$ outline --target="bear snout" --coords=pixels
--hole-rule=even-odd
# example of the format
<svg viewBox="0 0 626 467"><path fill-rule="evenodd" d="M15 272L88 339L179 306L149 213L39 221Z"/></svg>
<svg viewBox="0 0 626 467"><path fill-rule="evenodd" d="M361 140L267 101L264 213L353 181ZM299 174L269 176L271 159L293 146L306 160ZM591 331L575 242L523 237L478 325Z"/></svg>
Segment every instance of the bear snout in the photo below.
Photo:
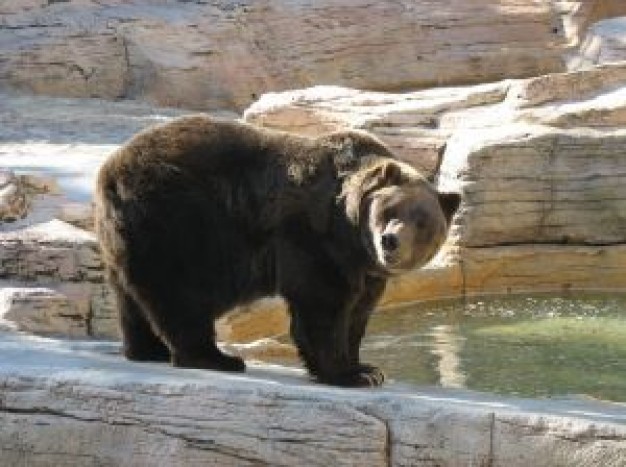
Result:
<svg viewBox="0 0 626 467"><path fill-rule="evenodd" d="M397 236L393 233L384 233L381 238L381 243L384 250L388 253L393 253L398 249L399 245L399 240Z"/></svg>

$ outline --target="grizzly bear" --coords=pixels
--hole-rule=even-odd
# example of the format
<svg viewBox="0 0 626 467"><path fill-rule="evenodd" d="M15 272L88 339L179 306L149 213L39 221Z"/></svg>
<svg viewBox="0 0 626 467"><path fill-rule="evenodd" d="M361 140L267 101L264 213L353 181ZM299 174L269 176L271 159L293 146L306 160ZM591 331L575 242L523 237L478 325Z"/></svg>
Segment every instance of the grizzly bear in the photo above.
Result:
<svg viewBox="0 0 626 467"><path fill-rule="evenodd" d="M109 282L116 296L125 357L139 361L170 361L174 366L232 371L244 371L243 359L223 353L215 343L215 320L234 307L262 297L280 295L286 300L291 318L291 333L305 366L319 382L344 386L381 385L384 376L379 368L359 362L359 347L371 313L389 277L422 266L432 258L446 238L448 226L461 198L456 193L439 193L415 170L398 160L382 142L364 132L348 131L310 138L194 114L146 130L133 137L105 162L98 175L96 194L96 226Z"/></svg>

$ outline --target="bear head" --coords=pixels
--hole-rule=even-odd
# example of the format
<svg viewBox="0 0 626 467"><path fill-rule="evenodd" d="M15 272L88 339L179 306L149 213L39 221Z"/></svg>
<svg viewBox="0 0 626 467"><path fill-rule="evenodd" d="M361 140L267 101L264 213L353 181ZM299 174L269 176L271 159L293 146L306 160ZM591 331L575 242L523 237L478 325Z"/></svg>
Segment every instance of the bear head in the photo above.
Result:
<svg viewBox="0 0 626 467"><path fill-rule="evenodd" d="M452 217L458 208L461 200L459 193L441 193L424 177L409 165L393 159L379 158L367 167L360 170L350 184L346 197L346 206L348 214L359 227L364 245L378 271L386 275L397 275L425 265L433 258L446 239Z"/></svg>

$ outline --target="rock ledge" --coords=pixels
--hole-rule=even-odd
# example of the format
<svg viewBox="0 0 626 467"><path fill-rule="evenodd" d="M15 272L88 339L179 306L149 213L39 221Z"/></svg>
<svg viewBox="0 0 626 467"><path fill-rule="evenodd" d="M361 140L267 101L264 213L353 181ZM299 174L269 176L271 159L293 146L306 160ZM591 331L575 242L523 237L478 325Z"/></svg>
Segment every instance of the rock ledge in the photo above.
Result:
<svg viewBox="0 0 626 467"><path fill-rule="evenodd" d="M518 399L495 399L466 391L426 390L391 384L380 390L344 390L311 384L300 372L255 366L243 376L204 371L174 369L164 365L128 363L116 355L118 345L104 342L66 341L0 334L0 456L7 465L235 465L358 465L362 466L441 465L541 466L546 465L621 465L626 455L626 405L577 400L537 401Z"/></svg>

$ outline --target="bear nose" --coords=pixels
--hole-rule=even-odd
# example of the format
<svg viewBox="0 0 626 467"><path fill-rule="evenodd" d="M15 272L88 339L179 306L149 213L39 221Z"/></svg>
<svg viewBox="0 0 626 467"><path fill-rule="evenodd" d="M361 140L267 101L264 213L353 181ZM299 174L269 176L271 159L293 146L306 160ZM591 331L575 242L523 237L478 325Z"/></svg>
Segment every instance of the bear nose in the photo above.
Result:
<svg viewBox="0 0 626 467"><path fill-rule="evenodd" d="M381 241L383 249L389 252L396 251L399 246L399 242L398 238L395 234L391 233L386 233L382 235Z"/></svg>

